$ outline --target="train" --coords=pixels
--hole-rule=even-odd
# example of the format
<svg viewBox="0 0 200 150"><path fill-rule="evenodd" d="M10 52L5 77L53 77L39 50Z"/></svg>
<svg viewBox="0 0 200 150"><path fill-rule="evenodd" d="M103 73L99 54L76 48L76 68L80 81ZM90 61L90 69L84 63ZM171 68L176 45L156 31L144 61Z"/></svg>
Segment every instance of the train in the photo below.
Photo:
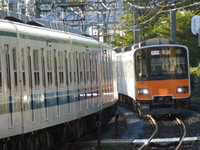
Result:
<svg viewBox="0 0 200 150"><path fill-rule="evenodd" d="M122 103L127 103L133 105L134 109L138 111L139 115L163 115L167 114L172 115L183 113L187 113L190 106L190 96L191 90L190 83L189 60L189 55L188 48L183 45L179 45L168 39L164 38L153 38L134 45L130 45L123 47L116 48L115 50L117 53L117 71L118 77L117 82L119 97L119 101Z"/></svg>
<svg viewBox="0 0 200 150"><path fill-rule="evenodd" d="M49 149L67 141L73 141L79 138L90 130L94 130L96 121L100 120L104 121L109 118L109 114L114 114L116 103L118 99L117 88L117 83L116 66L116 52L108 45L88 36L67 32L63 27L61 31L44 27L37 23L23 23L1 19L0 22L0 150L18 150L26 149L30 150L43 149Z"/></svg>

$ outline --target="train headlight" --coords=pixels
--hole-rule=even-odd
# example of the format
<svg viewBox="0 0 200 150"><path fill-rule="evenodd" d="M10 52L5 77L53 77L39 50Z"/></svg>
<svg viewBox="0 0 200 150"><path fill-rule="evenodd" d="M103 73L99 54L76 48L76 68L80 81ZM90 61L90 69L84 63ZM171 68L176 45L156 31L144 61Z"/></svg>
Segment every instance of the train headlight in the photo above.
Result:
<svg viewBox="0 0 200 150"><path fill-rule="evenodd" d="M148 95L149 94L149 90L146 88L139 88L138 91L138 95Z"/></svg>
<svg viewBox="0 0 200 150"><path fill-rule="evenodd" d="M177 87L177 91L176 89L177 93L187 93L188 91L188 87L187 86L183 86L181 87Z"/></svg>

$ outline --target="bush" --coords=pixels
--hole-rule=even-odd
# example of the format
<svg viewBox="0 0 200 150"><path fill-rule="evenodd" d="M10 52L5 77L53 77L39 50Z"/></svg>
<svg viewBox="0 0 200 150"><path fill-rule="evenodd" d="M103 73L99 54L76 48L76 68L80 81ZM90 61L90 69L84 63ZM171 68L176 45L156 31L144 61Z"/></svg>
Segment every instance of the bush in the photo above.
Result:
<svg viewBox="0 0 200 150"><path fill-rule="evenodd" d="M191 85L191 95L192 99L195 99L200 97L200 67L191 67L190 70Z"/></svg>

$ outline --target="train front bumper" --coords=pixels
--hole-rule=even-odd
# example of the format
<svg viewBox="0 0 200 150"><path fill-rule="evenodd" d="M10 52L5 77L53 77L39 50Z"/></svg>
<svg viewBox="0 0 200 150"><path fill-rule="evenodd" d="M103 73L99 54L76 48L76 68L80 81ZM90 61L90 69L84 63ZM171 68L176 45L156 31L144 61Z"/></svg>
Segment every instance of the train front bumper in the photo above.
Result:
<svg viewBox="0 0 200 150"><path fill-rule="evenodd" d="M166 102L156 102L151 100L147 101L139 101L139 105L138 105L140 113L146 115L144 114L157 115L172 114L176 114L187 113L189 108L190 108L190 100L188 99L177 99L172 101Z"/></svg>

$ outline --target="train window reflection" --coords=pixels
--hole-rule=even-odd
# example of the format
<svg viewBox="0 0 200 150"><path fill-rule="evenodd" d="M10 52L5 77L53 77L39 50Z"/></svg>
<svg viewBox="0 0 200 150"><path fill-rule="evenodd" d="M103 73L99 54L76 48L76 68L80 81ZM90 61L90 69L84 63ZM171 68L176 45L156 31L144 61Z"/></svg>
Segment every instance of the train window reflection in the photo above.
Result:
<svg viewBox="0 0 200 150"><path fill-rule="evenodd" d="M37 49L33 50L33 59L34 63L33 61L34 65L34 74L35 84L35 88L38 89L40 84L39 68L39 50L35 50Z"/></svg>
<svg viewBox="0 0 200 150"><path fill-rule="evenodd" d="M14 81L15 89L17 90L18 83L17 76L17 57L16 59L17 55L16 52L16 48L13 48L12 51L13 61L13 65L14 77Z"/></svg>
<svg viewBox="0 0 200 150"><path fill-rule="evenodd" d="M22 47L21 52L21 57L22 61L21 59L22 63L22 79L24 91L26 88L26 82L25 69L25 59L24 54L24 50Z"/></svg>
<svg viewBox="0 0 200 150"><path fill-rule="evenodd" d="M67 52L65 50L65 60L66 74L66 81L67 87L69 85L68 72L68 63Z"/></svg>
<svg viewBox="0 0 200 150"><path fill-rule="evenodd" d="M169 47L171 48L166 47L156 51L160 52L159 53L158 55L151 55L150 65L151 67L151 74L152 76L165 75L172 75L185 74L186 72L186 62L185 51L181 51L181 49L179 48Z"/></svg>
<svg viewBox="0 0 200 150"><path fill-rule="evenodd" d="M59 81L61 87L64 83L64 74L63 61L63 57L62 52L58 52L58 65L59 77Z"/></svg>
<svg viewBox="0 0 200 150"><path fill-rule="evenodd" d="M135 69L136 75L136 79L139 80L146 80L150 78L153 79L163 78L167 79L171 78L186 78L187 76L188 70L186 70L187 66L187 53L186 49L181 47L168 46L165 46L161 47L154 47L142 49L137 50L135 53L135 61L136 59L135 65L136 71Z"/></svg>
<svg viewBox="0 0 200 150"><path fill-rule="evenodd" d="M0 92L2 89L2 73L1 60L1 49L0 51Z"/></svg>
<svg viewBox="0 0 200 150"><path fill-rule="evenodd" d="M52 72L52 60L51 51L47 51L47 60L46 58L47 64L47 73L48 87L51 87L53 82L52 79L53 81Z"/></svg>
<svg viewBox="0 0 200 150"><path fill-rule="evenodd" d="M147 59L146 50L142 50L144 51L137 51L136 54L136 74L137 80L141 80L146 78L147 76L148 78L147 65Z"/></svg>

